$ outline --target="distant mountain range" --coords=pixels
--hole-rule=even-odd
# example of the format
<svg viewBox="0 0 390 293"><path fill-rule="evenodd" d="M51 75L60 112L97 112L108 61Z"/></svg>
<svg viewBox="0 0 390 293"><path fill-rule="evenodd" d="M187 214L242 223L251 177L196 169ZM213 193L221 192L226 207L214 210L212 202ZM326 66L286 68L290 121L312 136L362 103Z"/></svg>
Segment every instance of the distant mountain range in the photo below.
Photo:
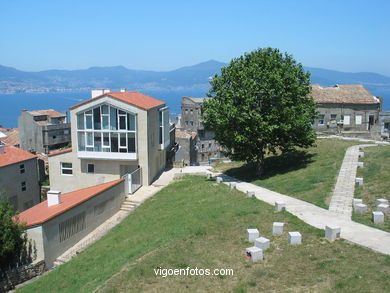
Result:
<svg viewBox="0 0 390 293"><path fill-rule="evenodd" d="M94 88L109 88L114 89L125 88L133 90L203 90L206 92L209 88L209 80L215 73L219 73L222 66L226 66L226 63L211 60L196 65L185 67L170 71L162 72L138 70L128 69L122 66L108 67L93 67L83 70L49 70L37 72L29 72L21 71L11 67L0 66L0 93L37 92L50 92L73 91L88 90ZM312 83L316 83L326 86L332 86L336 84L363 84L375 95L388 96L390 100L390 77L374 73L367 72L355 73L349 73L317 68L305 67L305 70L310 71Z"/></svg>

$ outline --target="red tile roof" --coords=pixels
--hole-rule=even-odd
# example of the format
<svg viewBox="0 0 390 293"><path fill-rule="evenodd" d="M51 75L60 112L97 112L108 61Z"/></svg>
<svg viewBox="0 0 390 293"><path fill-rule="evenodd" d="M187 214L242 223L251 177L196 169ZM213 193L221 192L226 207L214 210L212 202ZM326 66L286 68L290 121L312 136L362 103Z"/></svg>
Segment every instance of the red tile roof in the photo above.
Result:
<svg viewBox="0 0 390 293"><path fill-rule="evenodd" d="M19 129L17 128L0 128L0 132L6 135L7 136L3 138L2 139L0 135L0 141L7 145L11 145L15 146L20 145L19 134Z"/></svg>
<svg viewBox="0 0 390 293"><path fill-rule="evenodd" d="M49 154L48 156L50 157L53 156L69 152L73 151L72 150L72 148L66 148L68 149L57 150L50 153Z"/></svg>
<svg viewBox="0 0 390 293"><path fill-rule="evenodd" d="M47 201L42 202L24 211L18 215L19 222L25 222L27 227L38 225L44 223L53 218L71 209L111 188L124 181L122 177L121 179L116 180L86 188L64 194L61 195L61 202L60 204L48 207Z"/></svg>
<svg viewBox="0 0 390 293"><path fill-rule="evenodd" d="M53 109L49 109L47 110L37 110L27 111L30 115L35 116L42 116L44 115L55 118L58 117L64 117L67 115L56 111Z"/></svg>
<svg viewBox="0 0 390 293"><path fill-rule="evenodd" d="M28 152L13 146L4 146L4 153L0 153L0 167L2 167L13 164L36 158L37 156L32 154Z"/></svg>
<svg viewBox="0 0 390 293"><path fill-rule="evenodd" d="M71 107L70 109L73 109L85 104L91 101L99 98L105 96L109 96L116 99L143 109L147 110L165 104L165 102L159 100L139 92L110 92L105 94L104 94L85 101L76 105Z"/></svg>
<svg viewBox="0 0 390 293"><path fill-rule="evenodd" d="M333 87L322 87L316 84L312 84L312 97L316 103L326 103L337 104L341 103L348 104L380 104L380 100L374 96L362 85L357 84L353 85L337 85Z"/></svg>

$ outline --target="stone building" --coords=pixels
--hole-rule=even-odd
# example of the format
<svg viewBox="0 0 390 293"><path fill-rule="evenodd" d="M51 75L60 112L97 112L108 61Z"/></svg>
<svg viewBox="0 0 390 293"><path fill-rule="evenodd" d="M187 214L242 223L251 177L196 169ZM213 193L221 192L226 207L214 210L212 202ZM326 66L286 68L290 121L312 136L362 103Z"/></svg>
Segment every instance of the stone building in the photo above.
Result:
<svg viewBox="0 0 390 293"><path fill-rule="evenodd" d="M71 142L70 129L70 124L66 122L67 118L66 115L58 112L52 109L47 110L41 110L31 111L23 110L21 115L18 120L19 128L20 147L23 149L28 151L48 154L50 150L57 149L67 146Z"/></svg>
<svg viewBox="0 0 390 293"><path fill-rule="evenodd" d="M390 131L390 111L383 111L379 113L380 132L383 139L389 139Z"/></svg>
<svg viewBox="0 0 390 293"><path fill-rule="evenodd" d="M202 123L201 116L201 107L203 102L210 98L203 97L199 98L189 97L186 96L182 98L181 111L180 126L177 125L177 127L189 133L196 133L196 140L194 143L195 152L191 164L203 163L208 162L209 159L214 158L219 158L223 157L220 146L214 138L215 135L213 131L205 129Z"/></svg>
<svg viewBox="0 0 390 293"><path fill-rule="evenodd" d="M380 132L379 119L379 114L381 110L382 101L380 97L373 96L363 85L337 85L333 87L322 87L319 85L312 85L312 96L317 104L318 118L314 122L313 126L319 134L336 134L344 136L374 138L378 137Z"/></svg>
<svg viewBox="0 0 390 293"><path fill-rule="evenodd" d="M0 143L0 200L4 197L8 198L9 202L13 205L16 210L23 211L39 203L40 201L40 191L38 165L38 160L37 156L13 146L6 146Z"/></svg>
<svg viewBox="0 0 390 293"><path fill-rule="evenodd" d="M130 194L142 185L150 185L165 169L168 151L171 146L170 137L172 129L169 123L169 109L164 102L138 92L111 92L107 90L93 90L92 98L70 108L72 148L49 154L49 165L50 185L51 189L68 192L118 179L124 176L128 177Z"/></svg>

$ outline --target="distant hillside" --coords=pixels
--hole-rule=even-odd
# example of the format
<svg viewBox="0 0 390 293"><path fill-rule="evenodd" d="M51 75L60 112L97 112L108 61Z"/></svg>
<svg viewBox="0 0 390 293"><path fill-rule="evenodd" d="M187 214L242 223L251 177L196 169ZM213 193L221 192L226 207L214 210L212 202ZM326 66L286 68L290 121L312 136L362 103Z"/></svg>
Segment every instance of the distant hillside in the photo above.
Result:
<svg viewBox="0 0 390 293"><path fill-rule="evenodd" d="M219 73L222 66L226 66L226 63L212 60L195 65L184 67L175 70L163 72L136 70L128 69L122 66L106 67L93 67L83 70L49 70L37 72L27 72L18 70L10 67L0 66L0 93L37 92L71 91L88 90L94 88L109 88L118 89L124 87L133 90L202 90L207 91L209 87L209 78L216 73ZM324 86L332 86L336 84L354 84L359 83L363 84L375 95L380 95L390 100L390 77L384 76L379 74L366 72L356 73L349 73L317 68L305 67L305 69L311 72L311 78L313 83L318 83Z"/></svg>

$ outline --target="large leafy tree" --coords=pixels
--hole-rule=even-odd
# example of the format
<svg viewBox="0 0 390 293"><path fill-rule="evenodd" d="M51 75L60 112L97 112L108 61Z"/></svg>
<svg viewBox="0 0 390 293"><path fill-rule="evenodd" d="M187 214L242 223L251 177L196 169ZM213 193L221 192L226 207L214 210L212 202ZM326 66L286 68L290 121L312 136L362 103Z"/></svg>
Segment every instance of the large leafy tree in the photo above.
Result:
<svg viewBox="0 0 390 293"><path fill-rule="evenodd" d="M25 231L26 231L25 225L18 222L17 216L14 218L15 211L12 205L9 203L7 198L3 198L0 202L0 277L8 268L20 263L24 263L31 260L31 248L29 245Z"/></svg>
<svg viewBox="0 0 390 293"><path fill-rule="evenodd" d="M315 133L311 127L311 122L316 116L315 104L310 94L310 74L304 70L301 64L296 62L291 55L272 48L265 48L253 51L231 61L229 65L221 69L221 75L216 74L210 82L211 88L208 94L211 98L203 104L202 115L204 126L215 131L215 138L225 149L227 155L233 159L256 163L256 173L259 177L264 171L264 157L267 152L276 154L278 151L287 152L292 150L296 147L309 147L315 143Z"/></svg>

